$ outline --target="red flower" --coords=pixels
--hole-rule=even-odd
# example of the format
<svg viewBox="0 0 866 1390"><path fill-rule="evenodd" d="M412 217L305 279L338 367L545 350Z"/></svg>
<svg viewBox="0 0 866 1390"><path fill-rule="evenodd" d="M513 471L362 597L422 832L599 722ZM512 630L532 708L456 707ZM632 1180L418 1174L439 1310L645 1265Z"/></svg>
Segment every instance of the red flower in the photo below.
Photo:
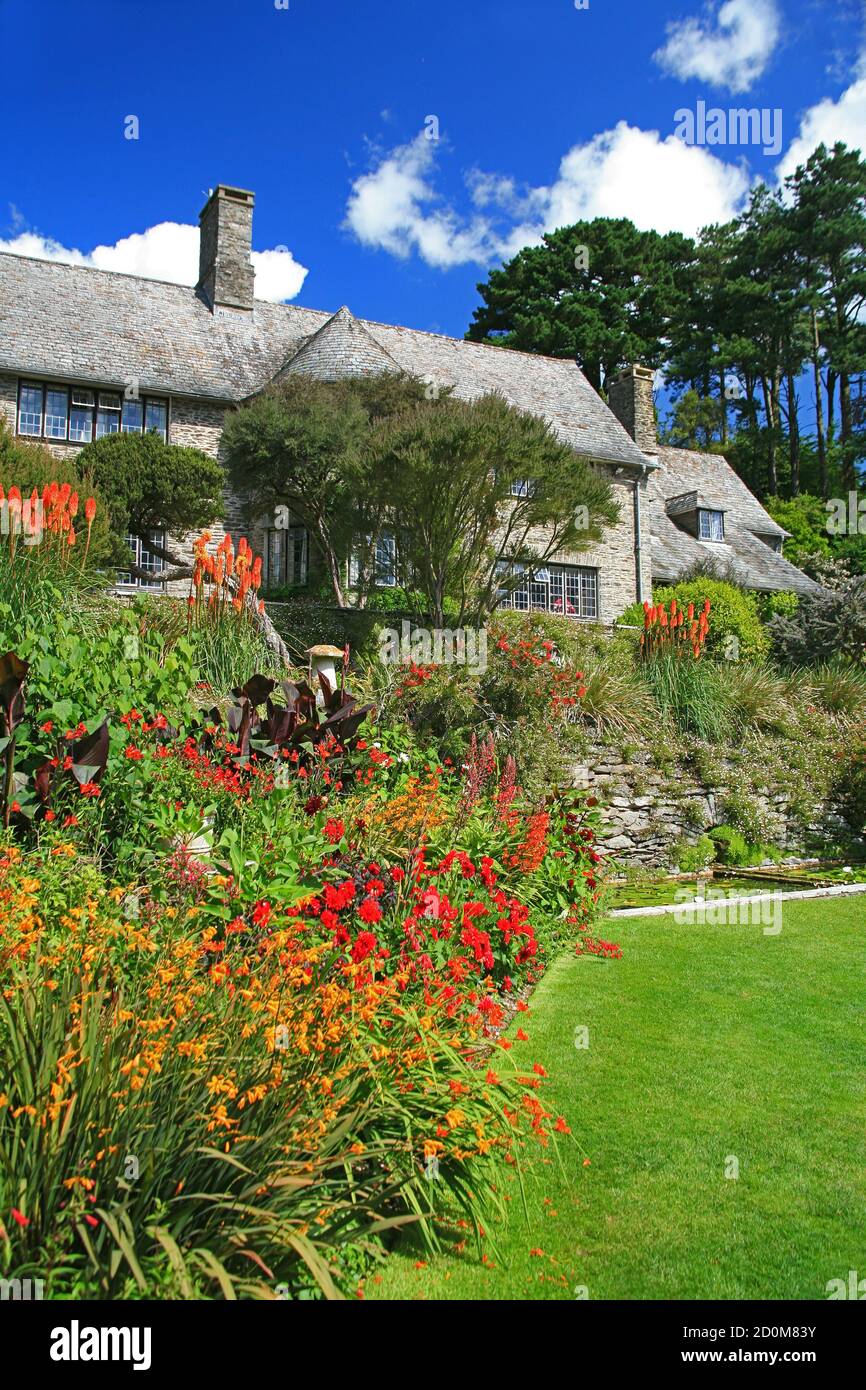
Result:
<svg viewBox="0 0 866 1390"><path fill-rule="evenodd" d="M12 1217L21 1228L26 1228L30 1223L30 1219L25 1216L21 1211L14 1207L10 1209Z"/></svg>
<svg viewBox="0 0 866 1390"><path fill-rule="evenodd" d="M128 760L141 760L142 756L143 756L141 750L131 744L125 748L125 755Z"/></svg>
<svg viewBox="0 0 866 1390"><path fill-rule="evenodd" d="M80 785L80 794L86 797L98 798L101 794L100 789L94 782L89 781Z"/></svg>
<svg viewBox="0 0 866 1390"><path fill-rule="evenodd" d="M342 820L331 818L326 822L323 832L325 836L331 843L336 844L344 837L344 824Z"/></svg>
<svg viewBox="0 0 866 1390"><path fill-rule="evenodd" d="M272 909L269 901L260 901L255 905L252 916L253 922L256 926L262 927L267 925L272 915Z"/></svg>
<svg viewBox="0 0 866 1390"><path fill-rule="evenodd" d="M352 948L351 955L354 962L359 963L372 954L377 948L378 943L376 937L370 932L361 932L357 938Z"/></svg>
<svg viewBox="0 0 866 1390"><path fill-rule="evenodd" d="M359 918L368 925L372 925L379 922L383 915L382 910L375 898L369 896L361 904L358 911Z"/></svg>

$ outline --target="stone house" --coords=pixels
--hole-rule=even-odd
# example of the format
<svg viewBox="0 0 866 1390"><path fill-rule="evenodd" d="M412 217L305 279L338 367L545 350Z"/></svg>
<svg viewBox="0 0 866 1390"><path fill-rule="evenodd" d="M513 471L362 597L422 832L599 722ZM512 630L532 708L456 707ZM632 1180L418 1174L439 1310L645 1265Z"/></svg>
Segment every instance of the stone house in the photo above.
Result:
<svg viewBox="0 0 866 1390"><path fill-rule="evenodd" d="M784 535L722 457L657 446L649 370L630 367L609 386L610 407L597 395L574 362L526 354L401 327L356 319L345 306L335 314L255 299L251 260L253 192L218 185L200 214L200 274L195 288L73 265L0 253L0 408L18 437L43 442L60 457L109 432L156 430L171 443L192 445L218 458L225 413L287 373L311 373L324 380L389 371L407 372L469 400L490 391L549 421L562 439L608 476L620 506L620 519L590 551L563 554L509 598L510 606L568 613L578 618L611 622L633 601L651 597L652 581L673 579L700 558L717 555L753 588L806 590L814 586L780 554ZM289 527L263 524L249 535L264 557L265 587L306 582L316 563L307 533L290 519ZM136 562L153 575L151 582L120 576L120 589L160 588L160 562L136 541ZM246 527L239 498L227 496L225 525L236 538ZM387 537L379 564L383 583L388 576Z"/></svg>

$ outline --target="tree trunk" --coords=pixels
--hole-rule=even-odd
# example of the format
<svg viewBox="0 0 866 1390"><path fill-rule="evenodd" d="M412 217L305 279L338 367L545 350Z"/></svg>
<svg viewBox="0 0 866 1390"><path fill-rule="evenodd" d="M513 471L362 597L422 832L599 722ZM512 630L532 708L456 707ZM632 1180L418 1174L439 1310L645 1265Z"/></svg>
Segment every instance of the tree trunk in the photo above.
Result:
<svg viewBox="0 0 866 1390"><path fill-rule="evenodd" d="M829 493L829 485L827 461L827 449L824 426L823 391L820 367L820 345L816 312L813 307L811 316L812 324L812 357L816 412L816 426L821 495L823 500L827 500Z"/></svg>
<svg viewBox="0 0 866 1390"><path fill-rule="evenodd" d="M837 375L834 369L830 367L827 372L827 434L828 446L834 442L835 438L835 391Z"/></svg>
<svg viewBox="0 0 866 1390"><path fill-rule="evenodd" d="M797 409L798 404L796 395L794 375L790 371L786 378L787 394L789 449L789 460L792 498L798 496L800 489L800 439Z"/></svg>
<svg viewBox="0 0 866 1390"><path fill-rule="evenodd" d="M777 419L774 395L774 384L767 377L762 375L761 382L768 428L767 481L767 493L772 496L776 495L777 489L776 442Z"/></svg>
<svg viewBox="0 0 866 1390"><path fill-rule="evenodd" d="M853 430L850 383L849 372L840 372L839 380L840 388L840 441L842 448L842 473L843 487L852 491L856 489L856 475L853 456Z"/></svg>

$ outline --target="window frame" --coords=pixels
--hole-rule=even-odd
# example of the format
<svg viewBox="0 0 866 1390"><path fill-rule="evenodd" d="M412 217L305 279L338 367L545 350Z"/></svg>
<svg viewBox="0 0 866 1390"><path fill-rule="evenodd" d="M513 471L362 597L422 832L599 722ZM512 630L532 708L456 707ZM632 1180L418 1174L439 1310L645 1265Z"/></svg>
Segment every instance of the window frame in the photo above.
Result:
<svg viewBox="0 0 866 1390"><path fill-rule="evenodd" d="M588 622L600 622L601 594L600 569L594 566L547 563L534 572L532 579L506 593L500 588L498 608L513 609L520 612L544 612ZM527 572L527 566L520 566L522 572Z"/></svg>
<svg viewBox="0 0 866 1390"><path fill-rule="evenodd" d="M125 589L150 593L157 592L164 592L165 584L161 577L151 584L138 576L133 576L130 572L117 569L114 587ZM125 539L133 553L135 564L142 566L142 553L146 548L137 536L127 535ZM166 543L166 533L164 528L154 528L152 534L164 549ZM168 568L166 562L155 556L151 558L158 562L159 568L154 570L154 574L160 575Z"/></svg>
<svg viewBox="0 0 866 1390"><path fill-rule="evenodd" d="M165 432L156 431L165 442L169 442L171 423L171 396L145 392L128 399L141 407L142 426L140 430L123 430L124 409L127 399L124 388L115 386L100 386L67 380L18 376L15 429L15 436L29 440L39 440L47 444L64 443L81 447L109 433L148 433L145 427L149 405L162 406L165 412ZM66 394L66 431L63 436L46 433L47 396L53 391ZM38 390L40 394L39 432L26 432L21 430L22 396L27 390ZM72 410L89 412L90 432L88 439L72 438ZM97 433L100 410L118 411L119 430ZM73 398L76 393L87 393L93 398L90 404L75 405ZM100 396L119 397L120 407L100 405Z"/></svg>
<svg viewBox="0 0 866 1390"><path fill-rule="evenodd" d="M309 581L309 570L310 535L307 527L290 516L290 524L285 527L268 527L264 529L263 564L263 588L302 587ZM289 577L287 567L288 547L285 543L290 536L294 539L299 535L301 539L300 557L294 560L301 578ZM273 542L275 537L281 537L284 543L281 550L279 572L274 574L274 549Z"/></svg>
<svg viewBox="0 0 866 1390"><path fill-rule="evenodd" d="M725 513L723 509L700 507L698 511L698 538L702 541L714 543L723 543L725 539ZM719 535L709 534L705 535L703 531L705 518L707 523L708 530L712 533L713 525L713 518L717 518Z"/></svg>

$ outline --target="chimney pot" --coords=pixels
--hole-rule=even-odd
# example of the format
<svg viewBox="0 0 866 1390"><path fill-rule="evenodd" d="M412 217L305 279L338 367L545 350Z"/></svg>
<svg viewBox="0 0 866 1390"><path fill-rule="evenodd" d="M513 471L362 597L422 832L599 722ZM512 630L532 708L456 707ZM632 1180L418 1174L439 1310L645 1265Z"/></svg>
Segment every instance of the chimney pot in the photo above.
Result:
<svg viewBox="0 0 866 1390"><path fill-rule="evenodd" d="M254 271L251 261L252 218L255 196L253 192L219 184L210 195L200 215L200 262L197 288L213 311L223 307L236 310L252 311L254 298Z"/></svg>

